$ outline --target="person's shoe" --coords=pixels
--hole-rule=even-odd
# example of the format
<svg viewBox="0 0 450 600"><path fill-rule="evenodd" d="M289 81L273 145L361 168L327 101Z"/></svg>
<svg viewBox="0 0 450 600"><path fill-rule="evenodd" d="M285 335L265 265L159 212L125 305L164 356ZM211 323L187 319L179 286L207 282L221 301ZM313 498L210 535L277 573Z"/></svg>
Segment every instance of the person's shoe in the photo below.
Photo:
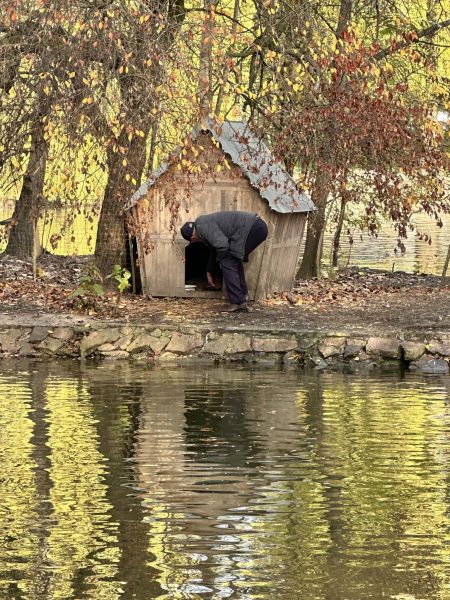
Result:
<svg viewBox="0 0 450 600"><path fill-rule="evenodd" d="M241 311L239 312L248 312L248 308L246 303L242 303L244 304L233 304L225 305L221 310L221 312L225 312L229 313Z"/></svg>

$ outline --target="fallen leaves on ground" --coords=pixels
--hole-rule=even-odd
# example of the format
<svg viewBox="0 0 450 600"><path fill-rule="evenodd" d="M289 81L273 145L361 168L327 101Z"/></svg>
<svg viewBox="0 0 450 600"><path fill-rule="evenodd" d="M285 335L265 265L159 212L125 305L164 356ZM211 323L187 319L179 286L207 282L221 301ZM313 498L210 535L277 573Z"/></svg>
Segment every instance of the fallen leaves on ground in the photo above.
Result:
<svg viewBox="0 0 450 600"><path fill-rule="evenodd" d="M450 326L449 286L441 287L439 277L427 275L413 275L400 272L391 273L366 269L351 269L338 274L332 279L315 279L297 282L291 291L271 295L266 301L253 304L251 313L224 314L219 311L225 301L218 299L149 298L140 295L124 294L118 305L116 292L107 292L104 296L73 298L73 292L77 287L83 270L91 257L60 257L46 254L38 262L37 279L34 283L31 262L4 256L0 258L0 312L4 314L61 314L83 315L96 318L137 322L170 322L204 324L209 326L232 323L265 327L301 326L314 327L336 327L372 323L393 323L397 326L432 326L436 323Z"/></svg>

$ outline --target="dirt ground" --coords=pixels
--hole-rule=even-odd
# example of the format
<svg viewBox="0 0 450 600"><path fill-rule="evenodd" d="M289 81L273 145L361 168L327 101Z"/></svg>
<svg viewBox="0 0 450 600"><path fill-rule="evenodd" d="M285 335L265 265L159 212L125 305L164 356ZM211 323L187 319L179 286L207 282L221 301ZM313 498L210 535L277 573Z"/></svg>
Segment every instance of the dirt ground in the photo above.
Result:
<svg viewBox="0 0 450 600"><path fill-rule="evenodd" d="M263 302L253 303L249 313L221 314L220 309L224 301L211 299L148 298L125 293L117 307L114 293L108 292L105 296L92 299L74 299L72 295L88 262L88 257L59 257L47 254L39 260L36 284L33 279L31 262L5 256L0 257L0 325L6 322L47 318L50 322L63 315L77 323L85 320L122 321L160 325L168 325L172 323L219 328L248 328L262 330L292 330L304 332L378 332L402 332L417 333L450 332L450 281L443 287L439 277L353 268L337 274L334 278L296 282L292 291L273 295Z"/></svg>

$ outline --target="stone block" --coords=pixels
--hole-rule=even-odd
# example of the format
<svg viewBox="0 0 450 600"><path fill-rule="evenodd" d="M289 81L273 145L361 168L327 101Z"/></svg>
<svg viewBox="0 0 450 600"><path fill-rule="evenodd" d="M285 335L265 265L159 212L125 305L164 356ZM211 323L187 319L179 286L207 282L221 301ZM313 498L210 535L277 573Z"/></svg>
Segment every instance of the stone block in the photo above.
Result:
<svg viewBox="0 0 450 600"><path fill-rule="evenodd" d="M64 341L68 341L73 338L74 334L74 330L69 327L58 327L53 330L53 331L51 335L55 338Z"/></svg>
<svg viewBox="0 0 450 600"><path fill-rule="evenodd" d="M18 352L20 356L36 356L37 352L32 344L26 342L22 345L21 345Z"/></svg>
<svg viewBox="0 0 450 600"><path fill-rule="evenodd" d="M2 352L7 353L14 353L18 352L20 345L20 338L31 331L28 329L16 328L13 328L0 331L0 347Z"/></svg>
<svg viewBox="0 0 450 600"><path fill-rule="evenodd" d="M400 342L395 338L391 338L371 337L367 341L365 350L367 354L374 357L385 358L389 358L396 359L400 358Z"/></svg>
<svg viewBox="0 0 450 600"><path fill-rule="evenodd" d="M117 345L115 344L110 343L106 343L98 347L98 351L99 351L102 353L107 353L117 351Z"/></svg>
<svg viewBox="0 0 450 600"><path fill-rule="evenodd" d="M120 328L120 332L122 336L128 336L133 334L134 332L135 334L134 328L130 326L124 326Z"/></svg>
<svg viewBox="0 0 450 600"><path fill-rule="evenodd" d="M288 352L297 348L297 343L295 338L278 338L274 337L266 338L258 338L254 337L252 341L253 349L256 352L274 353L283 352Z"/></svg>
<svg viewBox="0 0 450 600"><path fill-rule="evenodd" d="M117 347L118 348L123 351L125 351L132 342L133 338L133 334L131 332L123 335L115 343Z"/></svg>
<svg viewBox="0 0 450 600"><path fill-rule="evenodd" d="M28 342L33 343L35 343L43 341L49 334L50 333L52 333L52 330L47 327L37 326L35 327L34 327L28 339Z"/></svg>
<svg viewBox="0 0 450 600"><path fill-rule="evenodd" d="M442 356L450 356L450 337L446 337L441 339L432 339L427 346L428 351L432 354L438 354Z"/></svg>
<svg viewBox="0 0 450 600"><path fill-rule="evenodd" d="M166 352L171 353L188 354L194 350L202 347L204 343L203 337L200 333L186 334L175 332L172 337L169 343L165 348Z"/></svg>
<svg viewBox="0 0 450 600"><path fill-rule="evenodd" d="M405 360L410 361L415 361L419 359L426 351L426 347L424 343L417 342L411 341L402 342L401 346L404 352L404 356Z"/></svg>
<svg viewBox="0 0 450 600"><path fill-rule="evenodd" d="M155 337L149 333L144 332L137 336L133 342L128 346L127 351L131 353L139 352L145 350L151 350L155 354L159 354L165 347L169 343L169 338L159 337Z"/></svg>
<svg viewBox="0 0 450 600"><path fill-rule="evenodd" d="M150 347L152 351L155 355L159 355L166 347L170 340L170 338L168 337L163 337L159 338L154 338L154 340L151 344Z"/></svg>
<svg viewBox="0 0 450 600"><path fill-rule="evenodd" d="M94 331L82 339L80 346L80 356L84 358L93 353L96 349L104 344L114 342L120 337L120 333L118 329L103 328L98 330Z"/></svg>
<svg viewBox="0 0 450 600"><path fill-rule="evenodd" d="M410 369L417 369L424 373L433 374L447 374L449 371L449 365L447 361L443 359L438 359L434 358L429 355L423 355L420 359L410 364Z"/></svg>
<svg viewBox="0 0 450 600"><path fill-rule="evenodd" d="M251 340L249 336L237 333L226 333L218 335L210 336L203 349L203 353L219 355L229 355L251 351Z"/></svg>
<svg viewBox="0 0 450 600"><path fill-rule="evenodd" d="M334 356L343 354L346 342L346 338L334 337L326 338L319 346L319 350L323 358L328 358Z"/></svg>
<svg viewBox="0 0 450 600"><path fill-rule="evenodd" d="M37 347L40 350L46 353L51 354L56 354L60 350L63 345L62 341L52 337L48 337L42 341Z"/></svg>
<svg viewBox="0 0 450 600"><path fill-rule="evenodd" d="M102 353L103 357L107 360L114 360L125 359L129 357L129 353L125 351L119 350L114 350L112 351L104 352Z"/></svg>

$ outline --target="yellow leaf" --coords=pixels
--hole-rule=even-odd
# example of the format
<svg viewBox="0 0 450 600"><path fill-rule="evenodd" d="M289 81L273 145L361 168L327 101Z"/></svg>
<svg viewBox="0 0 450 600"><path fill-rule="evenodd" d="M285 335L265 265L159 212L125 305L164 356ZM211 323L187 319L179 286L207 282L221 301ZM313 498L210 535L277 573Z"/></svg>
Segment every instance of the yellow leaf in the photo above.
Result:
<svg viewBox="0 0 450 600"><path fill-rule="evenodd" d="M20 168L20 163L18 159L16 158L18 157L13 157L11 163L12 161L13 166L17 167L15 168Z"/></svg>
<svg viewBox="0 0 450 600"><path fill-rule="evenodd" d="M47 84L44 88L44 93L47 95L51 94L50 93L50 88Z"/></svg>
<svg viewBox="0 0 450 600"><path fill-rule="evenodd" d="M69 74L69 78L73 79L74 77L75 79L76 73L74 72L70 72Z"/></svg>
<svg viewBox="0 0 450 600"><path fill-rule="evenodd" d="M125 166L127 166L127 160L124 158L122 161L122 165Z"/></svg>
<svg viewBox="0 0 450 600"><path fill-rule="evenodd" d="M131 177L129 173L127 173L125 177L126 181L130 181Z"/></svg>
<svg viewBox="0 0 450 600"><path fill-rule="evenodd" d="M217 164L216 169L217 172L221 172L222 168L223 167L219 164Z"/></svg>

